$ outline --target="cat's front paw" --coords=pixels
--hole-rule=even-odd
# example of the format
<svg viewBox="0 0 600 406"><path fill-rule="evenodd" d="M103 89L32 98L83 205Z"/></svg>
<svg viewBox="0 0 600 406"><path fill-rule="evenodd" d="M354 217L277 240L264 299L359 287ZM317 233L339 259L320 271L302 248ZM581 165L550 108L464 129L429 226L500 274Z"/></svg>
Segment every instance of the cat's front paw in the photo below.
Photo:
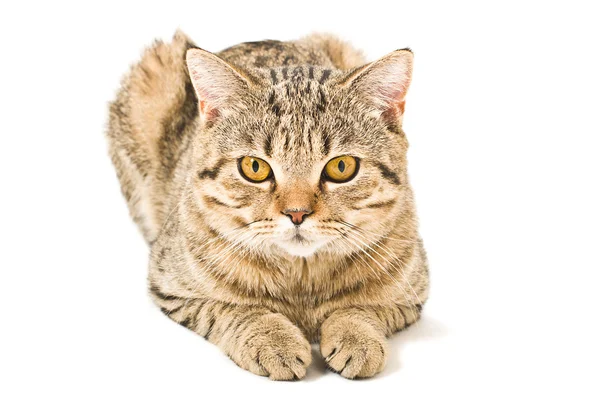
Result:
<svg viewBox="0 0 600 406"><path fill-rule="evenodd" d="M321 329L321 342L320 346L321 352L329 368L345 377L350 379L371 377L378 373L384 368L386 359L386 340L384 335L379 332L370 324L361 320L355 320L345 317L327 319Z"/></svg>
<svg viewBox="0 0 600 406"><path fill-rule="evenodd" d="M311 362L311 348L309 343L297 326L280 314L268 314L261 316L254 321L251 328L247 329L241 341L243 345L237 358L240 366L258 375L267 376L273 380L296 380L304 377L307 369Z"/></svg>

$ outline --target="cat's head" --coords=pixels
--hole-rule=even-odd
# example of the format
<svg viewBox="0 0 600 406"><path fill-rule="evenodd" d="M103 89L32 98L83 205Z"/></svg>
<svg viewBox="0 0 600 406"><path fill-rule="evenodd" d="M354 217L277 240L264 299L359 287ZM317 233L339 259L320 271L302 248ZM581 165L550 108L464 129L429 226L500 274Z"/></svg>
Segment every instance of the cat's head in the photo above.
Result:
<svg viewBox="0 0 600 406"><path fill-rule="evenodd" d="M294 66L246 71L229 64L215 55L200 49L190 49L187 53L187 64L198 99L202 127L194 145L194 172L190 178L193 204L211 229L239 246L263 252L271 250L304 257L325 251L350 253L390 232L397 225L399 216L409 214L406 220L411 223L412 197L406 174L406 141L401 126L406 91L410 83L413 57L409 50L398 50L374 62L346 72L310 66Z"/></svg>

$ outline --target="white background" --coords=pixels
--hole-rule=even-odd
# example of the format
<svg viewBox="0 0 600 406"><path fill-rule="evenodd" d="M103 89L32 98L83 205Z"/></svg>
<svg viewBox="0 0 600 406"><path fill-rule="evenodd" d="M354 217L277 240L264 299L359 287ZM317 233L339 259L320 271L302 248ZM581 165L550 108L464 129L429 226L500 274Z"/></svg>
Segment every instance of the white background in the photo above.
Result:
<svg viewBox="0 0 600 406"><path fill-rule="evenodd" d="M1 185L0 260L0 404L60 405L365 404L599 404L600 219L599 215L600 77L598 13L591 2L511 2L436 3L291 1L230 3L200 0L188 3L118 2L59 4L52 2L3 4L0 16ZM239 42L269 38L287 40L315 31L336 32L375 59L397 48L411 47L415 54L414 81L408 97L405 126L410 142L410 171L431 266L432 294L420 323L392 339L387 370L375 379L352 382L326 371L317 354L304 382L272 382L239 369L212 345L162 316L146 295L147 246L130 220L107 154L104 136L108 102L115 94L121 76L155 37L168 39L179 26L201 46L214 52Z"/></svg>

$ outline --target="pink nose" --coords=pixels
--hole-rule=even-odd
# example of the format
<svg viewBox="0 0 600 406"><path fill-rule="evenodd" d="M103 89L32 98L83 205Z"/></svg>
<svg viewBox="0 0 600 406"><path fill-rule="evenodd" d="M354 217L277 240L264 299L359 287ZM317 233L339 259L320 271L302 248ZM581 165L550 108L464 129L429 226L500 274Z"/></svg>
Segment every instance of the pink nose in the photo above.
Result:
<svg viewBox="0 0 600 406"><path fill-rule="evenodd" d="M305 217L312 213L312 211L305 209L287 209L282 212L282 213L290 218L293 223L293 224L297 225L301 224L304 220Z"/></svg>

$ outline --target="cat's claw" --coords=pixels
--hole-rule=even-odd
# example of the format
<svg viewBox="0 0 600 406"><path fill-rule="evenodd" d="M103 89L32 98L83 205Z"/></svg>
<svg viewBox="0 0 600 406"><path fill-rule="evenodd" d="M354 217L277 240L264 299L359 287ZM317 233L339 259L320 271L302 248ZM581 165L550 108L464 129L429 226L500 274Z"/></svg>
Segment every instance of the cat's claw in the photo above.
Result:
<svg viewBox="0 0 600 406"><path fill-rule="evenodd" d="M386 341L384 336L376 331L373 327L365 323L359 323L338 319L334 323L326 324L322 330L321 347L321 352L329 368L344 377L350 379L371 377L378 373L384 368L386 359Z"/></svg>
<svg viewBox="0 0 600 406"><path fill-rule="evenodd" d="M263 316L263 320L257 323L254 330L253 337L241 351L245 352L243 360L239 365L258 375L267 376L273 380L300 380L306 375L306 371L311 362L311 348L309 343L297 327L282 316L275 314Z"/></svg>

